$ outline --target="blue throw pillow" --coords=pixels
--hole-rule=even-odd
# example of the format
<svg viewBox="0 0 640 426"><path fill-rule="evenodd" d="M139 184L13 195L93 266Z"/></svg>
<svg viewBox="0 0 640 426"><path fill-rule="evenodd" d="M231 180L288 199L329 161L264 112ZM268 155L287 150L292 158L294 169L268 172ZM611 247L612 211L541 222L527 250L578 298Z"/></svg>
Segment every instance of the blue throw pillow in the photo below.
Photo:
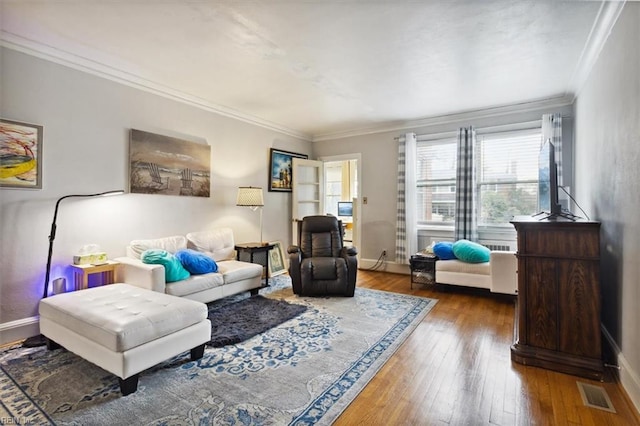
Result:
<svg viewBox="0 0 640 426"><path fill-rule="evenodd" d="M190 249L183 249L176 252L175 255L185 269L192 274L204 274L218 271L218 265L214 260L203 253Z"/></svg>
<svg viewBox="0 0 640 426"><path fill-rule="evenodd" d="M165 250L159 249L150 249L143 252L141 256L142 262L148 264L159 264L165 267L165 281L168 283L183 280L189 277L190 273L186 270L175 256Z"/></svg>
<svg viewBox="0 0 640 426"><path fill-rule="evenodd" d="M453 252L459 260L470 263L478 263L489 262L490 258L490 250L486 247L474 242L466 240L458 240L453 245Z"/></svg>
<svg viewBox="0 0 640 426"><path fill-rule="evenodd" d="M453 242L444 241L442 242L438 242L434 244L433 249L434 254L441 260L446 260L457 259L453 251Z"/></svg>

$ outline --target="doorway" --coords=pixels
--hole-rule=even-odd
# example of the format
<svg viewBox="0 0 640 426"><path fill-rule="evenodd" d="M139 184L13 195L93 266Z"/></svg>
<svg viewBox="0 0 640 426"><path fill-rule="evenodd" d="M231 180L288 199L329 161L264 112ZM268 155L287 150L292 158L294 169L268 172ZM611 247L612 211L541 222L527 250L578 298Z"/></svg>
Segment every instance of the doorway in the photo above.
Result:
<svg viewBox="0 0 640 426"><path fill-rule="evenodd" d="M360 231L361 203L360 186L359 182L361 162L361 155L358 153L324 157L318 159L324 163L324 214L330 214L338 217L345 226L345 245L352 245L360 248L361 235Z"/></svg>

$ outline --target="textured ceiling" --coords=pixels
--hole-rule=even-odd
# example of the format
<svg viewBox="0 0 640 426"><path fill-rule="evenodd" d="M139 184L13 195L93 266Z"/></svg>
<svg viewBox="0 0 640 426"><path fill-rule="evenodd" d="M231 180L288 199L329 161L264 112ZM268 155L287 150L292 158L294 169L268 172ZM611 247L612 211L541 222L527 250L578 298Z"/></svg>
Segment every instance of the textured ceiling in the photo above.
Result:
<svg viewBox="0 0 640 426"><path fill-rule="evenodd" d="M187 101L209 109L311 139L355 133L429 117L571 95L576 89L576 81L602 4L598 1L403 1L318 1L216 1L140 0L132 2L116 1L28 1L1 1L2 42L5 46L36 52L48 58Z"/></svg>

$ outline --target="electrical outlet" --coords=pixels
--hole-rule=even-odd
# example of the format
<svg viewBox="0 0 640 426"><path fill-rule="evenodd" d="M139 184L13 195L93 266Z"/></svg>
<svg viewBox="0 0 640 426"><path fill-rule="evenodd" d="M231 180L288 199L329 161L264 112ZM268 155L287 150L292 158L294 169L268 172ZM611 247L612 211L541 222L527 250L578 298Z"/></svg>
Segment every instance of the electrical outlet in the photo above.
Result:
<svg viewBox="0 0 640 426"><path fill-rule="evenodd" d="M382 256L386 256L387 254L387 253L386 249L383 249L382 254Z"/></svg>

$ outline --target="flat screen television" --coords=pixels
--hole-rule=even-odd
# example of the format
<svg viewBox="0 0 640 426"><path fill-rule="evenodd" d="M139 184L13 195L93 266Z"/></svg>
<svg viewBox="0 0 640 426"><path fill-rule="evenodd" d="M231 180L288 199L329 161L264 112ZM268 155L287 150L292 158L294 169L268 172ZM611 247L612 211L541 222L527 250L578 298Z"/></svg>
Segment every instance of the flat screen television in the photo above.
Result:
<svg viewBox="0 0 640 426"><path fill-rule="evenodd" d="M353 203L351 202L338 202L337 207L337 216L340 217L349 217L353 216Z"/></svg>
<svg viewBox="0 0 640 426"><path fill-rule="evenodd" d="M557 166L555 160L555 148L551 141L544 142L539 154L538 183L538 209L540 213L546 213L550 219L562 215L562 209L558 199L558 185Z"/></svg>

